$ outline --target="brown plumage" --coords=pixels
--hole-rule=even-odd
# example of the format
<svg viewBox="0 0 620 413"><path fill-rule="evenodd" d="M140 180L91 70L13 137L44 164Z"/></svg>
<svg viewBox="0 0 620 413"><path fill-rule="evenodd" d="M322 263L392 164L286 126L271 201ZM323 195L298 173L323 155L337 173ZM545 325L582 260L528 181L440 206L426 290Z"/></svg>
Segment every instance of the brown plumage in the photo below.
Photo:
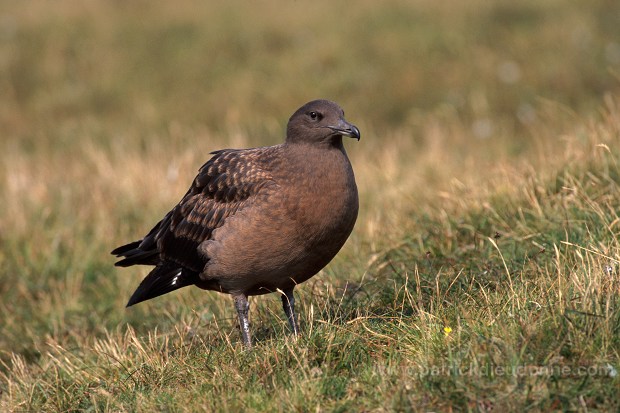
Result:
<svg viewBox="0 0 620 413"><path fill-rule="evenodd" d="M212 152L213 157L203 165L185 196L143 239L117 248L111 253L122 258L116 266L155 265L131 297L127 306L191 285L233 295L238 314L244 343L251 346L248 319L248 296L282 291L283 307L294 334L298 332L294 310L293 288L320 271L338 252L352 231L358 212L358 195L353 172L342 142L342 136L361 138L358 128L344 120L344 113L338 105L326 100L317 100L308 103L295 112L289 120L285 142L276 146L247 149L228 149Z"/></svg>

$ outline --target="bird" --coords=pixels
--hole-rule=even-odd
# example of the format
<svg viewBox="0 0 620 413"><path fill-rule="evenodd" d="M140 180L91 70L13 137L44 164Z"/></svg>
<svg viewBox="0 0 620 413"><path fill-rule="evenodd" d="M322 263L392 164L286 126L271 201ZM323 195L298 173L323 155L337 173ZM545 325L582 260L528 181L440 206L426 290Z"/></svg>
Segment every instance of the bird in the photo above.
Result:
<svg viewBox="0 0 620 413"><path fill-rule="evenodd" d="M127 307L188 286L232 295L237 314L243 343L249 349L252 345L248 315L250 307L248 297L270 293L280 293L284 312L294 336L298 336L299 330L295 309L294 288L315 275L335 257L353 230L358 215L359 205L358 191L353 170L343 144L343 136L360 140L359 128L345 120L343 108L331 101L320 99L303 104L289 119L284 142L277 145L244 149L225 149L211 152L212 157L202 166L186 194L143 238L114 249L111 253L120 259L114 266L150 265L154 267L139 285L127 303Z"/></svg>

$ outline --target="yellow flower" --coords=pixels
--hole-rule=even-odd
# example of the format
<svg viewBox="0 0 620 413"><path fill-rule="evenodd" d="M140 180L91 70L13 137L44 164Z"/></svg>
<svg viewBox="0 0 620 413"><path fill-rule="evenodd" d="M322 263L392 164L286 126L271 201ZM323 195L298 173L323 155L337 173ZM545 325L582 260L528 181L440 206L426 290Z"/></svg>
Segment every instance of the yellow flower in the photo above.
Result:
<svg viewBox="0 0 620 413"><path fill-rule="evenodd" d="M452 328L448 326L446 326L445 328L444 326L443 332L444 330L444 335L447 336L452 332Z"/></svg>

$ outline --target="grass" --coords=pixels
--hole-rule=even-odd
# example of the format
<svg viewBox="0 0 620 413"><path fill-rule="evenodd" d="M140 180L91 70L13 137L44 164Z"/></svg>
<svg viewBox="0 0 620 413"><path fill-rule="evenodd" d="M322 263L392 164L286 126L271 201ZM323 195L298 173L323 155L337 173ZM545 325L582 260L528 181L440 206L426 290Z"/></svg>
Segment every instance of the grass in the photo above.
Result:
<svg viewBox="0 0 620 413"><path fill-rule="evenodd" d="M355 6L325 2L202 3L187 0L180 3L37 2L0 3L0 320L0 411L500 411L616 411L620 386L619 146L620 130L620 29L616 2L459 2L449 5L424 1L357 2ZM109 250L144 233L177 201L211 150L278 143L291 110L316 96L337 100L363 132L361 142L347 142L361 195L360 216L353 235L341 253L322 273L297 289L302 336L292 340L276 295L252 298L251 321L257 344L251 352L242 348L232 302L227 296L186 289L125 311L124 304L147 269L115 270Z"/></svg>

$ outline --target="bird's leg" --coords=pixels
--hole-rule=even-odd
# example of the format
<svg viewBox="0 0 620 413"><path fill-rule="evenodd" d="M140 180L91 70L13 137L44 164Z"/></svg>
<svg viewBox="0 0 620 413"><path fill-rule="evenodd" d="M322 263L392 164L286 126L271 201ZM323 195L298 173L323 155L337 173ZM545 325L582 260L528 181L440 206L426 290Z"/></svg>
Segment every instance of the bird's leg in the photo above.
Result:
<svg viewBox="0 0 620 413"><path fill-rule="evenodd" d="M283 290L282 299L283 308L293 333L297 337L299 333L299 329L298 327L294 309L295 299L294 300L293 287L284 291Z"/></svg>
<svg viewBox="0 0 620 413"><path fill-rule="evenodd" d="M236 310L238 315L242 338L244 345L248 348L252 347L251 341L248 316L249 312L249 303L246 294L234 294L233 297L235 305Z"/></svg>

